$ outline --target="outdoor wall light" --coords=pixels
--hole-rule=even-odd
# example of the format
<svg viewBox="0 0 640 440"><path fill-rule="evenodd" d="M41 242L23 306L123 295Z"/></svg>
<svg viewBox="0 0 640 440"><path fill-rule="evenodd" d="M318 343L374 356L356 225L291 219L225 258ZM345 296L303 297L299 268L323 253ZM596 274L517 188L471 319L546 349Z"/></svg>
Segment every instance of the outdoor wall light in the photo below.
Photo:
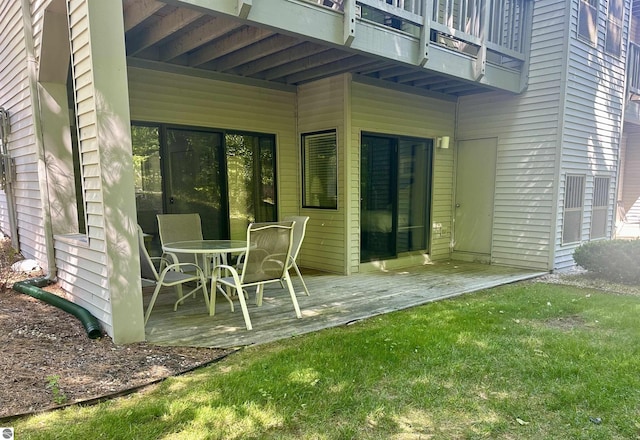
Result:
<svg viewBox="0 0 640 440"><path fill-rule="evenodd" d="M436 147L442 149L448 149L449 147L450 138L451 137L447 136L436 137Z"/></svg>

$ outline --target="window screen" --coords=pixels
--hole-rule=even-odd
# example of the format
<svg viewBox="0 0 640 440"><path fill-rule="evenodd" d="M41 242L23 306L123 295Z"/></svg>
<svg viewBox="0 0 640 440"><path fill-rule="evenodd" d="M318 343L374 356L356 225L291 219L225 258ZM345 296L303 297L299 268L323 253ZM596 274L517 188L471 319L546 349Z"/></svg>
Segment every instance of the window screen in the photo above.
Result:
<svg viewBox="0 0 640 440"><path fill-rule="evenodd" d="M568 175L566 179L564 199L564 218L562 236L562 244L568 243L579 242L581 238L581 229L583 208L584 192L584 187L585 177L577 175Z"/></svg>
<svg viewBox="0 0 640 440"><path fill-rule="evenodd" d="M303 175L303 207L337 209L337 135L335 130L321 132L302 134Z"/></svg>

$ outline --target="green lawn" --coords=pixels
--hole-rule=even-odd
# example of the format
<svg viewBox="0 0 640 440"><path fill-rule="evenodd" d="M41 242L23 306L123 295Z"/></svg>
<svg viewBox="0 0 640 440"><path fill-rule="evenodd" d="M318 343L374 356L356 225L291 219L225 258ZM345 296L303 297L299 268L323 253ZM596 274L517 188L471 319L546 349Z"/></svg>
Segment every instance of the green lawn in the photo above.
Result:
<svg viewBox="0 0 640 440"><path fill-rule="evenodd" d="M18 439L363 439L640 439L640 297L614 295L566 286L538 283L518 283L375 318L356 324L244 350L206 368L167 380L149 391L83 408L77 406L12 422Z"/></svg>

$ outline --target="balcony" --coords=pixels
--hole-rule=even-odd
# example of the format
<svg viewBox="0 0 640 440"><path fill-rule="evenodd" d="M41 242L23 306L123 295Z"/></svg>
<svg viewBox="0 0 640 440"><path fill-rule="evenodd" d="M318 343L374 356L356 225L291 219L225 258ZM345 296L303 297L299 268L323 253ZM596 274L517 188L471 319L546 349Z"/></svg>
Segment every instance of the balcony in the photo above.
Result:
<svg viewBox="0 0 640 440"><path fill-rule="evenodd" d="M495 89L518 93L525 89L532 7L532 0L218 0L214 2L195 0L141 2L133 0L123 0L128 63L133 66L179 71L189 74L282 87L291 87L330 76L349 72L361 79L432 94L460 96Z"/></svg>

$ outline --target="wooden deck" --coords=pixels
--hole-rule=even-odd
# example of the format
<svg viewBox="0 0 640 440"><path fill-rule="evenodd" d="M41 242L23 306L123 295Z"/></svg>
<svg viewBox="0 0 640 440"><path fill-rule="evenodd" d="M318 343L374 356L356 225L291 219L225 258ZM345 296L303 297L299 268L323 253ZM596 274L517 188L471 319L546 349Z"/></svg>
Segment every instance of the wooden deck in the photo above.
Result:
<svg viewBox="0 0 640 440"><path fill-rule="evenodd" d="M188 299L174 313L173 306L176 296L172 289L161 292L146 327L147 342L161 345L212 347L229 348L269 342L344 324L382 314L495 286L533 278L545 273L513 268L455 261L447 261L405 270L360 274L347 276L302 272L311 295L306 297L297 276L292 277L303 318L297 319L287 290L275 284L265 288L262 307L257 307L253 296L248 301L249 312L254 329L250 331L246 330L239 304L235 299L235 312L231 313L229 304L221 295L217 295L216 316L208 316L202 295ZM151 288L144 288L145 308L152 292Z"/></svg>

